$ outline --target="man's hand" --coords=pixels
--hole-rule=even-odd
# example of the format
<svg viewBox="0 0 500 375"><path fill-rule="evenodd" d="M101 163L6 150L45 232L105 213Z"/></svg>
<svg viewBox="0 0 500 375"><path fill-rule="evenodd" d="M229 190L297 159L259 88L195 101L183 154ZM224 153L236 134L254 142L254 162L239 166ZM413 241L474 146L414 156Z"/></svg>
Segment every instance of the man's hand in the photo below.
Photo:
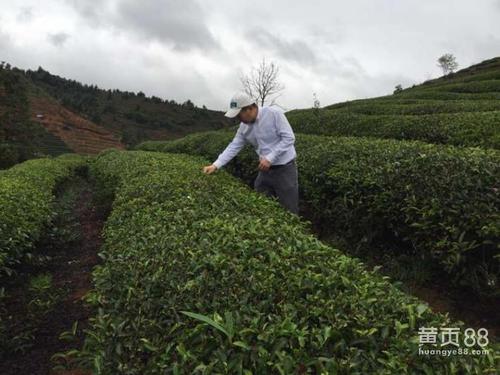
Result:
<svg viewBox="0 0 500 375"><path fill-rule="evenodd" d="M207 174L211 174L215 172L218 168L213 164L206 166L203 167L203 173Z"/></svg>
<svg viewBox="0 0 500 375"><path fill-rule="evenodd" d="M268 160L262 157L259 164L258 169L262 171L268 171L271 165L271 162Z"/></svg>

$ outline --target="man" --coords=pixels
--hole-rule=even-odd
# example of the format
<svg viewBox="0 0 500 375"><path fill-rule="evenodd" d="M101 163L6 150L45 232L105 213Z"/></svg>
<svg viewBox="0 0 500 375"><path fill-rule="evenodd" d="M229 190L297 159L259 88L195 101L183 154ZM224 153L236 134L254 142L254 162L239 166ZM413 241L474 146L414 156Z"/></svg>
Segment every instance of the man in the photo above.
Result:
<svg viewBox="0 0 500 375"><path fill-rule="evenodd" d="M246 94L241 92L234 95L230 102L230 107L224 116L232 118L237 118L240 122L239 127L232 141L211 165L203 167L203 173L210 174L221 168L237 155L247 142L253 145L259 158L258 173L254 183L254 189L271 197L277 197L281 205L292 212L298 215L298 175L296 163L296 151L294 145L295 137L292 129L287 119L283 113L275 108L268 106L260 106Z"/></svg>

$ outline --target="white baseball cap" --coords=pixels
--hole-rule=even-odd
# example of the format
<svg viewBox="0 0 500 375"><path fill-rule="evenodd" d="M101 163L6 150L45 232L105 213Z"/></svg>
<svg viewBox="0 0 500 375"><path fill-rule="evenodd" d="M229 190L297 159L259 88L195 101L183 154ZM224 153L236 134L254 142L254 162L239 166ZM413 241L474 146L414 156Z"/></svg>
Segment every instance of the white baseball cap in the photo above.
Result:
<svg viewBox="0 0 500 375"><path fill-rule="evenodd" d="M239 92L232 96L230 103L229 108L225 115L227 117L233 118L237 116L243 107L250 105L255 103L256 101L249 96L244 92Z"/></svg>

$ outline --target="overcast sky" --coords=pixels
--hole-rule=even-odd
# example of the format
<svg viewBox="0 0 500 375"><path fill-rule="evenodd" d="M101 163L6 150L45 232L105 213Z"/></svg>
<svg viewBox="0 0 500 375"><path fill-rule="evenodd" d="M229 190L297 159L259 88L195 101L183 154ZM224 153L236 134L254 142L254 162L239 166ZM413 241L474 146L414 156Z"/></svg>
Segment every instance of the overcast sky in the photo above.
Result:
<svg viewBox="0 0 500 375"><path fill-rule="evenodd" d="M54 74L104 88L138 91L181 102L190 99L197 105L225 111L231 95L242 87L238 78L264 59L276 62L280 69L280 80L285 87L279 103L287 109L311 107L315 91L322 106L341 101L390 94L398 83L405 87L441 75L435 60L444 53L454 53L461 68L500 55L500 0L426 0L274 1L128 0L0 0L0 59L23 69L36 69L40 66Z"/></svg>

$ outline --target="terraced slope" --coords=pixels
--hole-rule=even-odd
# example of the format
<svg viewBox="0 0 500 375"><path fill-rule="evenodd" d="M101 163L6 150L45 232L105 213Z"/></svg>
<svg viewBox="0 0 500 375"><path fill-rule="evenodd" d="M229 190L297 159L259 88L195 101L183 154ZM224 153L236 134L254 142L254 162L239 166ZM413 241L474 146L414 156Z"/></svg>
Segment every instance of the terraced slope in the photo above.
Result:
<svg viewBox="0 0 500 375"><path fill-rule="evenodd" d="M295 131L304 133L353 136L369 136L381 138L412 139L430 142L466 146L477 146L500 149L500 57L496 57L443 77L425 82L420 85L405 89L395 94L368 99L356 100L329 105L320 109L301 109L287 112L287 116Z"/></svg>
<svg viewBox="0 0 500 375"><path fill-rule="evenodd" d="M39 123L55 137L61 140L72 150L77 153L84 154L96 154L105 149L111 148L124 149L124 145L119 140L119 135L113 133L107 129L92 122L84 118L60 105L57 101L47 96L30 96L30 113L32 121Z"/></svg>

